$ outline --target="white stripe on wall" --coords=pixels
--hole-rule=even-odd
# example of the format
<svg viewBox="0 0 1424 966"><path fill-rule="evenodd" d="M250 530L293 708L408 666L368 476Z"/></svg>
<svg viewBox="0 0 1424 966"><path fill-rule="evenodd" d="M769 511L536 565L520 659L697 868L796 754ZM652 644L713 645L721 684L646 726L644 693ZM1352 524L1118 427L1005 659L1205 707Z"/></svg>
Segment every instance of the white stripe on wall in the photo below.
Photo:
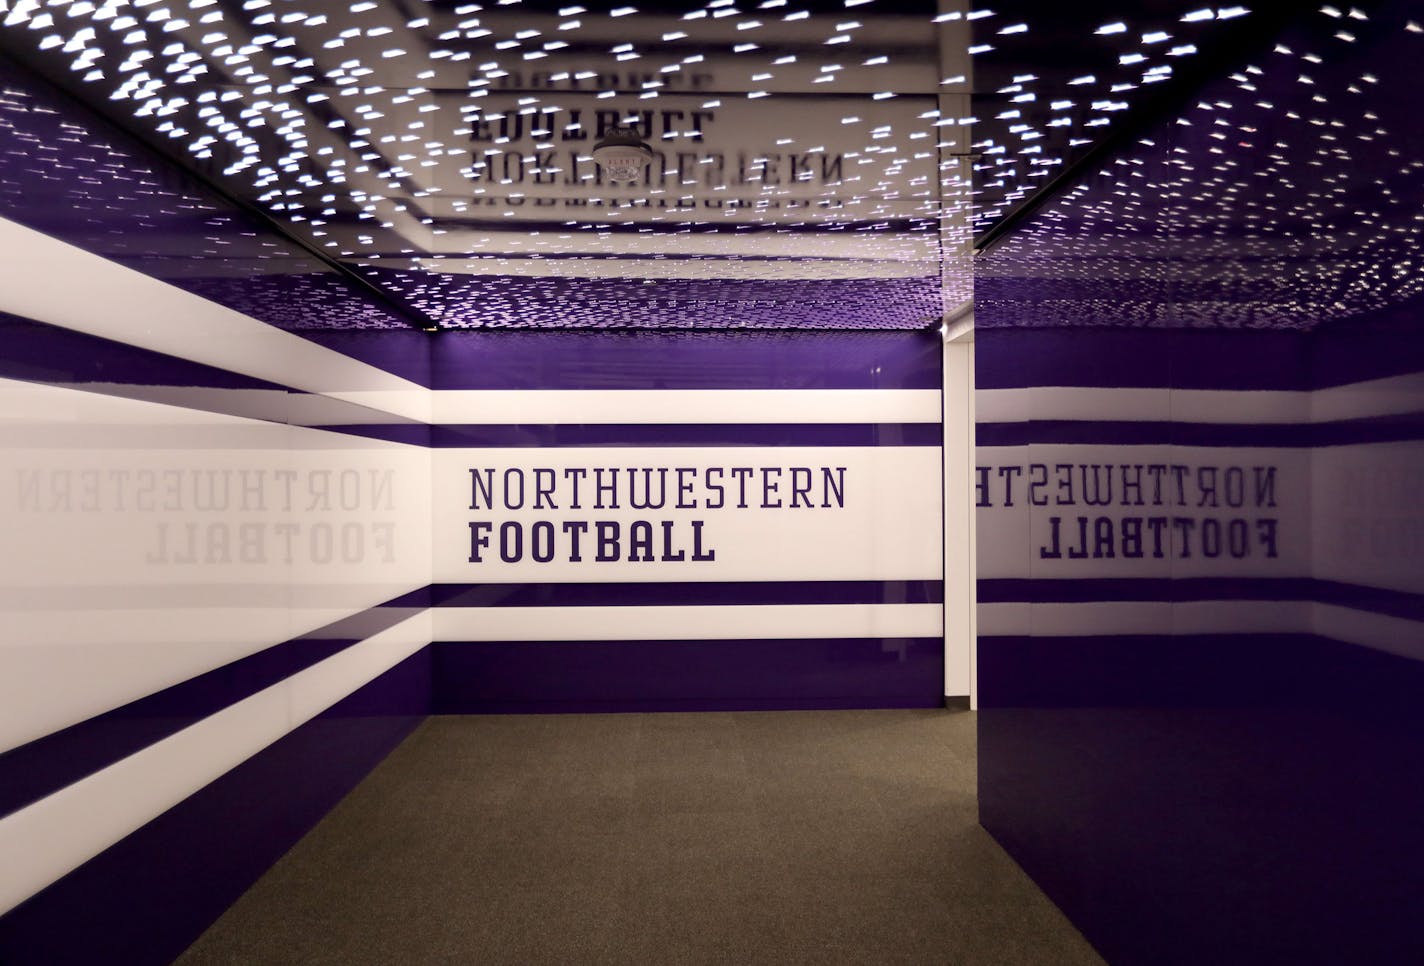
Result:
<svg viewBox="0 0 1424 966"><path fill-rule="evenodd" d="M1317 422L1420 412L1424 392L1424 373L1413 373L1396 377L1354 383L1317 390L1311 395L1312 418Z"/></svg>
<svg viewBox="0 0 1424 966"><path fill-rule="evenodd" d="M16 380L0 380L0 528L10 552L0 558L0 585L16 593L0 624L0 750L15 747L366 609L430 582L428 454L423 448ZM312 510L308 495L295 485L291 507L282 507L279 492L268 493L273 502L249 511L236 495L224 510L164 509L161 490L148 510L136 507L133 482L112 486L113 474L213 471L251 470L301 472L344 468L390 470L393 484L390 509L363 504L358 510ZM400 531L398 555L388 562L376 554L318 565L305 550L276 536L276 526L301 526L288 532L307 537L318 524L336 535L346 525L361 525L364 542L374 520ZM179 564L187 526L204 535L216 527L226 547L218 559L206 558L206 539L197 540L198 556ZM242 561L240 528L256 524L265 536L261 560ZM85 595L90 585L130 587L126 599ZM171 534L172 560L154 562L159 533ZM214 597L207 585L224 581L243 601ZM54 478L64 483L62 504L53 497ZM32 473L34 491L22 496Z"/></svg>
<svg viewBox="0 0 1424 966"><path fill-rule="evenodd" d="M678 424L855 423L939 423L941 416L941 394L939 390L820 389L814 390L446 390L433 392L433 420L439 424L552 424L572 422L583 424Z"/></svg>
<svg viewBox="0 0 1424 966"><path fill-rule="evenodd" d="M570 641L776 639L942 637L942 608L940 604L804 605L495 607L487 608L442 607L434 610L435 641Z"/></svg>
<svg viewBox="0 0 1424 966"><path fill-rule="evenodd" d="M1232 391L1143 388L1036 387L1017 389L976 390L976 415L980 422L1014 422L1038 419L1100 421L1169 421L1193 423L1231 423L1276 424L1302 423L1310 421L1310 392L1277 391Z"/></svg>
<svg viewBox="0 0 1424 966"><path fill-rule="evenodd" d="M1332 604L1316 603L1313 607L1313 623L1316 634L1416 660L1424 660L1424 622Z"/></svg>
<svg viewBox="0 0 1424 966"><path fill-rule="evenodd" d="M194 678L215 669L348 618L397 595L400 590L351 588L345 595L351 599L349 607L307 608L292 604L293 588L282 588L266 606L217 607L180 601L166 608L99 608L79 599L50 609L7 611L0 679L0 751L17 747Z"/></svg>
<svg viewBox="0 0 1424 966"><path fill-rule="evenodd" d="M310 392L321 393L416 420L427 421L430 407L426 388L91 253L5 219L0 219L0 247L6 254L8 276L25 279L26 284L0 286L0 309L14 314Z"/></svg>
<svg viewBox="0 0 1424 966"><path fill-rule="evenodd" d="M1321 422L1403 414L1419 411L1424 392L1424 375L1418 373L1335 386L1313 391L1239 391L1162 388L1040 387L976 390L976 411L980 422L1014 422L1038 419L1104 421L1170 421L1192 423L1223 423L1278 424Z"/></svg>
<svg viewBox="0 0 1424 966"><path fill-rule="evenodd" d="M978 610L980 634L987 636L1085 637L1119 635L1174 636L1201 634L1313 634L1417 660L1424 658L1424 622L1337 605L1305 601L1138 601L1130 602L1036 603L980 604Z"/></svg>
<svg viewBox="0 0 1424 966"><path fill-rule="evenodd" d="M421 649L431 639L428 611L390 628L0 820L0 914L29 897Z"/></svg>
<svg viewBox="0 0 1424 966"><path fill-rule="evenodd" d="M1312 633L1311 604L1307 601L1111 601L1067 603L981 603L978 607L978 629L981 636L1036 636L1149 635L1154 636L1231 633Z"/></svg>
<svg viewBox="0 0 1424 966"><path fill-rule="evenodd" d="M396 414L323 395L293 392L283 389L238 389L192 386L158 386L91 382L87 383L48 383L57 388L75 390L145 401L200 411L213 412L259 420L305 426L348 425L401 425L416 422Z"/></svg>

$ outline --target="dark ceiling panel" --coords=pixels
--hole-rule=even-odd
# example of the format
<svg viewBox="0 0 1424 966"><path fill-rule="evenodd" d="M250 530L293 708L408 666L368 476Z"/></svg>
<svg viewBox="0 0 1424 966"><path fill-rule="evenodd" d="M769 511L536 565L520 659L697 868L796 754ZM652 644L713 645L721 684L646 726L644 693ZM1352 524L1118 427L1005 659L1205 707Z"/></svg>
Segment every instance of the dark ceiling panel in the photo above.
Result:
<svg viewBox="0 0 1424 966"><path fill-rule="evenodd" d="M1302 13L1298 4L1261 3L1205 5L1199 0L1145 0L1127 5L1119 0L1088 0L1072 3L1045 3L1040 0L1011 0L974 11L974 63L974 232L981 239L1061 176L1124 128L1138 126L1142 117L1176 113L1181 106L1181 93L1234 66L1239 52L1267 45L1281 27L1287 5Z"/></svg>
<svg viewBox="0 0 1424 966"><path fill-rule="evenodd" d="M976 325L983 326L1105 325L1306 329L1368 317L1424 294L1424 135L1416 96L1424 76L1424 36L1416 4L1396 3L1363 10L1325 5L1286 33L1258 59L1203 89L1183 115L1166 120L1006 237L976 264Z"/></svg>
<svg viewBox="0 0 1424 966"><path fill-rule="evenodd" d="M0 215L281 328L408 328L423 321L352 283L352 276L329 265L252 211L225 199L136 141L102 123L96 116L25 71L0 59Z"/></svg>

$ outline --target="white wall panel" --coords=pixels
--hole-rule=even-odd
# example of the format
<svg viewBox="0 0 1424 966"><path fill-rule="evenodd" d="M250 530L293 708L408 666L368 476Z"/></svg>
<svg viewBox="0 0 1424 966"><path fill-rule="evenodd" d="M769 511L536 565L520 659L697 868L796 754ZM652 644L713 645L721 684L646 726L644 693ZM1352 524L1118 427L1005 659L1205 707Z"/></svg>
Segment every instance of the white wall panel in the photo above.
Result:
<svg viewBox="0 0 1424 966"><path fill-rule="evenodd" d="M939 604L882 604L770 605L724 606L603 606L440 608L435 613L435 630L438 641L589 641L656 640L939 637L942 630L942 610Z"/></svg>
<svg viewBox="0 0 1424 966"><path fill-rule="evenodd" d="M935 390L819 389L615 390L441 390L433 393L433 418L440 423L523 424L576 422L582 424L677 424L856 423L934 423L940 420L940 393Z"/></svg>
<svg viewBox="0 0 1424 966"><path fill-rule="evenodd" d="M440 582L897 580L939 578L941 571L940 498L940 451L938 447L702 447L436 450L433 471L435 581ZM572 488L566 470L616 469L623 484L628 469L669 470L668 506L636 511L621 497L619 509L597 509L590 484L592 471L584 480L579 509L571 506ZM562 530L565 523L617 522L623 537L620 560L597 561L588 536L582 537L580 561L571 560L572 543ZM629 561L628 532L636 519L653 522L656 556L662 556L661 521L670 521L681 562ZM530 553L535 523L550 521L556 535L552 560L538 563ZM719 498L706 486L708 469L753 468L743 508L741 488L729 473L715 478L726 489ZM508 523L523 533L524 555L513 563L501 559L500 532ZM494 471L496 508L490 510L473 490L471 472ZM535 469L551 470L558 486L540 509L534 508ZM695 485L686 500L697 508L675 508L676 468L690 468ZM810 468L811 490L793 508L790 467ZM521 508L511 508L505 494L518 492L502 484L510 472L527 484ZM490 524L488 547L473 548L471 522ZM701 521L702 550L716 559L694 560L694 521ZM843 493L827 490L824 470L843 483ZM775 479L778 490L768 496L766 480ZM708 509L707 499L721 500L725 505ZM760 475L763 468L776 472L774 478ZM781 501L779 509L761 506ZM470 561L478 548L481 561Z"/></svg>

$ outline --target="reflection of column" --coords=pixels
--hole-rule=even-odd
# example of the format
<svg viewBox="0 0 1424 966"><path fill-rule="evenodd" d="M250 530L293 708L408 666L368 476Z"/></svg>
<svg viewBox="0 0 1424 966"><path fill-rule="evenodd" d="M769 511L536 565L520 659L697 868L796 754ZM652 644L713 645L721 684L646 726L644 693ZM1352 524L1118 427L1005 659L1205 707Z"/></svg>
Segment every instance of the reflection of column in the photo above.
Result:
<svg viewBox="0 0 1424 966"><path fill-rule="evenodd" d="M972 225L969 213L972 160L969 153L972 136L972 126L960 122L971 117L973 68L969 51L971 30L967 19L968 3L963 0L939 0L939 68L937 140L940 223L940 267L944 312L948 316L962 309L972 298Z"/></svg>
<svg viewBox="0 0 1424 966"><path fill-rule="evenodd" d="M972 468L974 464L974 353L972 309L946 328L943 348L944 569L945 671L945 696L954 697L970 696L971 707L977 706L977 690L975 686L976 603L975 582L975 503L972 492Z"/></svg>

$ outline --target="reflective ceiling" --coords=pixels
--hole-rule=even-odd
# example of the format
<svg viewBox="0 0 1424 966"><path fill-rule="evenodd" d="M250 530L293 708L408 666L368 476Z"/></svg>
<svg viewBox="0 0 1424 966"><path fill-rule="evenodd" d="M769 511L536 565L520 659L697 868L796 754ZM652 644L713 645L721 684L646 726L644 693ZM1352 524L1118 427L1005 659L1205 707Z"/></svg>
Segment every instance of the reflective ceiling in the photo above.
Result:
<svg viewBox="0 0 1424 966"><path fill-rule="evenodd" d="M1160 120L976 260L976 324L980 326L1067 326L1088 325L1308 329L1355 320L1374 321L1424 294L1424 115L1418 102L1424 66L1424 9L1416 2L1360 8L1323 5L1301 17L1256 56L1197 90L1180 112Z"/></svg>
<svg viewBox="0 0 1424 966"><path fill-rule="evenodd" d="M625 4L387 0L0 0L0 48L8 55L0 113L4 213L288 328L360 327L917 328L936 325L980 290L979 324L1310 324L1379 302L1324 281L1289 310L1270 294L1236 286L1219 301L1270 303L1218 311L1179 295L1196 262L1163 266L1166 238L1230 250L1243 237L1265 280L1281 277L1263 250L1313 257L1321 218L1372 226L1353 249L1412 253L1419 189L1415 125L1370 105L1418 61L1406 8L1296 7L1288 28L1309 39L1272 55L1280 12L1188 2L963 5L847 0ZM608 185L588 154L607 126L632 121L657 152L644 186ZM971 245L1012 221L1015 229L975 264ZM1359 51L1383 51L1376 84L1360 80ZM1143 303L1113 317L1114 280ZM1359 159L1403 157L1360 179ZM191 173L187 178L150 159L154 147ZM1368 287L1383 294L1395 276L1380 267ZM1018 223L1041 191L1054 200ZM1068 171L1078 188L1050 184ZM1230 63L1248 49L1258 62Z"/></svg>

